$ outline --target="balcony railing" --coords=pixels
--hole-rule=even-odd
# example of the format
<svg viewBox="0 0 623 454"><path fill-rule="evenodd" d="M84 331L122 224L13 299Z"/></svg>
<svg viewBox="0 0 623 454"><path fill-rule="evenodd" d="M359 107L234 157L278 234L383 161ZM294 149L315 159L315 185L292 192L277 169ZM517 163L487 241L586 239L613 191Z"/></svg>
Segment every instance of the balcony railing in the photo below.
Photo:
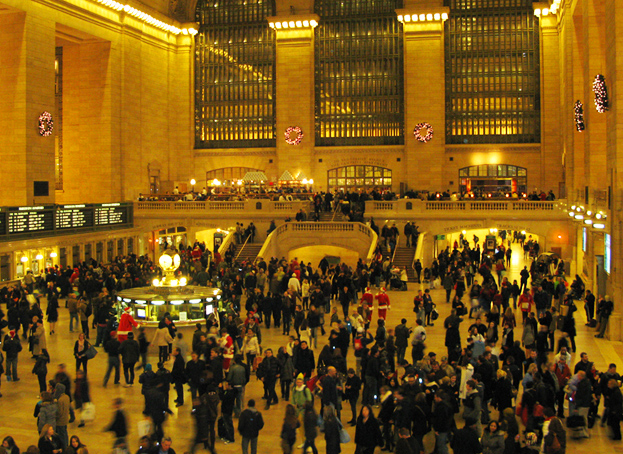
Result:
<svg viewBox="0 0 623 454"><path fill-rule="evenodd" d="M366 201L366 215L383 215L387 214L410 215L417 214L427 216L433 216L450 214L458 212L465 213L485 213L489 216L494 213L530 212L534 215L549 213L551 215L558 212L564 217L564 212L566 205L566 200L548 201L506 200L472 200L450 201L425 201L414 199L401 199L393 201Z"/></svg>
<svg viewBox="0 0 623 454"><path fill-rule="evenodd" d="M275 212L281 215L288 214L294 215L299 209L308 210L309 206L309 201L273 201L262 199L253 199L255 200L237 201L140 201L135 202L135 212L139 215L148 215L150 211L155 214L165 212L189 212L198 213L203 212L213 214L214 212L227 213L245 213L252 212L256 214L264 213L269 214Z"/></svg>

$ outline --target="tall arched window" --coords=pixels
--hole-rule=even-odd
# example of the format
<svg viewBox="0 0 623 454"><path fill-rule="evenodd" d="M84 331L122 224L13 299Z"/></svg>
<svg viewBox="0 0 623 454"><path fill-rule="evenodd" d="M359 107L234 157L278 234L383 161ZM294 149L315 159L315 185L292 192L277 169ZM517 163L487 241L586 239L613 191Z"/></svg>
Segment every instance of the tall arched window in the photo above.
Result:
<svg viewBox="0 0 623 454"><path fill-rule="evenodd" d="M403 55L402 24L397 20L396 9L402 7L402 0L315 0L315 11L321 18L315 31L315 127L316 145L370 145L403 144L404 107L403 102Z"/></svg>
<svg viewBox="0 0 623 454"><path fill-rule="evenodd" d="M268 147L276 145L275 98L275 36L266 19L275 14L275 0L199 0L196 9L196 19L200 26L195 45L195 148L250 147Z"/></svg>

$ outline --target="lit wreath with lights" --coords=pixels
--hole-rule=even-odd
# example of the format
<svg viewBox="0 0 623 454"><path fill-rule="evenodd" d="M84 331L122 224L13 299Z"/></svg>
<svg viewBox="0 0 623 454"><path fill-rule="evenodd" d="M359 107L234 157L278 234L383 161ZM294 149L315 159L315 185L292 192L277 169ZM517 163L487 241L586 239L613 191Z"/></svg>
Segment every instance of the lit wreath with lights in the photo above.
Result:
<svg viewBox="0 0 623 454"><path fill-rule="evenodd" d="M608 109L609 106L607 90L604 75L598 74L595 78L593 83L592 90L595 96L594 101L597 112L601 113L605 113Z"/></svg>
<svg viewBox="0 0 623 454"><path fill-rule="evenodd" d="M285 140L287 144L294 145L299 145L301 142L304 135L301 128L297 126L291 126L286 129L285 134ZM293 134L296 134L296 138L292 138Z"/></svg>
<svg viewBox="0 0 623 454"><path fill-rule="evenodd" d="M430 123L423 122L416 125L414 129L414 135L417 140L421 142L426 143L430 141L433 137L433 129ZM425 128L427 129L427 135L422 135L421 130Z"/></svg>
<svg viewBox="0 0 623 454"><path fill-rule="evenodd" d="M577 132L582 132L585 128L583 113L583 105L581 101L577 100L574 105L574 116L576 127Z"/></svg>
<svg viewBox="0 0 623 454"><path fill-rule="evenodd" d="M46 137L51 135L53 131L53 121L52 116L49 112L45 111L39 116L39 131L40 135Z"/></svg>

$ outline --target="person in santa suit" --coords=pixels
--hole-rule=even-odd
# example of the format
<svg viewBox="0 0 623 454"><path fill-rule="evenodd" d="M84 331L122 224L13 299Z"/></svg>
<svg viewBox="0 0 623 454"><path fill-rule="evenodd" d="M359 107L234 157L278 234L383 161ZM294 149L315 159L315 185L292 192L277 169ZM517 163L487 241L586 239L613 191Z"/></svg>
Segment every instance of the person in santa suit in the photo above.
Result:
<svg viewBox="0 0 623 454"><path fill-rule="evenodd" d="M371 289L370 287L366 287L364 292L361 298L360 303L362 306L365 302L369 307L373 307L373 302L374 298L372 294Z"/></svg>
<svg viewBox="0 0 623 454"><path fill-rule="evenodd" d="M378 315L379 319L386 320L387 312L390 308L390 301L385 288L381 288L379 292L375 297L378 302Z"/></svg>
<svg viewBox="0 0 623 454"><path fill-rule="evenodd" d="M121 343L127 339L127 334L132 332L133 327L138 327L139 325L134 319L131 314L131 307L126 307L120 318L119 324L117 332L117 338L119 341Z"/></svg>
<svg viewBox="0 0 623 454"><path fill-rule="evenodd" d="M221 337L219 340L219 345L223 351L223 370L228 371L230 367L231 362L234 357L234 347L233 340L225 328L221 330Z"/></svg>

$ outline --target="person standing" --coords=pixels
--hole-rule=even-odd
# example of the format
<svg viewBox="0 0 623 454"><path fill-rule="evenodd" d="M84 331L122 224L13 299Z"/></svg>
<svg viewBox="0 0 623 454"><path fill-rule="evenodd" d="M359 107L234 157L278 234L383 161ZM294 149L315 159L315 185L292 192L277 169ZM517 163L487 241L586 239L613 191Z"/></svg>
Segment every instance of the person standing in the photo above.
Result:
<svg viewBox="0 0 623 454"><path fill-rule="evenodd" d="M105 345L105 350L108 354L108 365L107 370L104 377L103 387L106 388L112 369L115 368L114 384L118 385L120 381L120 357L119 359L120 352L119 352L121 344L117 338L117 334L114 330L110 334L111 339L107 341Z"/></svg>
<svg viewBox="0 0 623 454"><path fill-rule="evenodd" d="M89 309L90 309L88 304L84 297L79 297L77 305L77 309L80 320L82 331L87 339L89 339L89 323L88 325Z"/></svg>
<svg viewBox="0 0 623 454"><path fill-rule="evenodd" d="M179 348L174 348L173 353L174 361L173 366L171 372L171 378L173 382L176 392L177 396L175 400L176 406L177 407L184 405L184 391L183 387L186 382L185 367L185 363L184 358Z"/></svg>
<svg viewBox="0 0 623 454"><path fill-rule="evenodd" d="M286 410L281 432L281 445L283 454L291 454L293 446L296 440L296 430L300 425L294 405L288 404Z"/></svg>
<svg viewBox="0 0 623 454"><path fill-rule="evenodd" d="M408 344L409 338L411 334L411 329L406 326L407 319L403 318L400 325L396 326L395 331L395 345L397 349L397 356L398 364L401 365L403 364L405 355Z"/></svg>
<svg viewBox="0 0 623 454"><path fill-rule="evenodd" d="M84 333L80 333L78 339L74 345L74 355L76 359L76 372L82 367L86 375L87 369L88 358L86 354L87 351L90 347L90 343L86 339Z"/></svg>
<svg viewBox="0 0 623 454"><path fill-rule="evenodd" d="M613 378L610 378L607 385L609 390L607 406L607 423L612 428L613 440L621 440L621 433L620 424L623 413L623 396L619 387L617 380Z"/></svg>
<svg viewBox="0 0 623 454"><path fill-rule="evenodd" d="M81 410L81 419L78 427L84 427L85 423L85 409L86 405L91 403L89 387L89 384L87 380L85 371L77 370L76 377L74 395L75 408Z"/></svg>
<svg viewBox="0 0 623 454"><path fill-rule="evenodd" d="M2 349L6 354L6 371L7 381L13 381L15 382L20 380L17 373L18 355L22 350L22 346L17 331L11 325L9 333L4 338Z"/></svg>
<svg viewBox="0 0 623 454"><path fill-rule="evenodd" d="M131 314L131 309L129 306L124 309L119 321L118 331L117 331L119 342L122 343L127 339L128 334L132 332L132 327L138 327L139 325L134 319Z"/></svg>
<svg viewBox="0 0 623 454"><path fill-rule="evenodd" d="M472 417L465 418L465 426L456 432L451 443L454 454L478 454L482 452L482 446L479 440L478 432L476 428L477 420Z"/></svg>
<svg viewBox="0 0 623 454"><path fill-rule="evenodd" d="M119 349L121 355L126 386L132 386L135 378L135 371L134 367L140 356L140 347L138 343L134 338L134 334L130 331L127 335L127 339L122 342Z"/></svg>
<svg viewBox="0 0 623 454"><path fill-rule="evenodd" d="M159 353L159 359L158 361L163 363L168 360L169 351L168 353L169 344L172 343L173 339L169 332L169 328L167 326L163 326L155 331L151 344L158 347Z"/></svg>
<svg viewBox="0 0 623 454"><path fill-rule="evenodd" d="M280 377L280 365L277 359L273 355L272 349L266 349L264 358L257 370L257 377L260 378L264 385L265 394L267 398L265 410L269 409L271 404L278 404L278 398L275 391L276 380Z"/></svg>
<svg viewBox="0 0 623 454"><path fill-rule="evenodd" d="M598 303L597 311L597 315L599 318L599 331L597 335L594 336L597 338L603 338L606 330L609 318L613 310L614 306L611 300L609 295L606 295L605 298L601 298Z"/></svg>
<svg viewBox="0 0 623 454"><path fill-rule="evenodd" d="M28 339L30 344L30 349L34 358L41 354L42 351L47 350L47 341L46 337L42 319L37 316L33 316Z"/></svg>
<svg viewBox="0 0 623 454"><path fill-rule="evenodd" d="M259 433L264 426L262 415L255 407L255 400L251 398L248 402L248 407L240 414L238 430L242 437L241 445L243 454L249 454L249 443L251 446L251 454L257 454L257 448Z"/></svg>
<svg viewBox="0 0 623 454"><path fill-rule="evenodd" d="M383 440L379 424L373 413L371 406L367 405L364 405L361 410L360 414L357 421L355 435L356 452L359 454L374 454L376 447L381 445Z"/></svg>
<svg viewBox="0 0 623 454"><path fill-rule="evenodd" d="M74 320L77 328L80 324L79 322L78 305L78 301L73 293L68 296L68 308L70 320L70 324L69 329L72 334L74 330Z"/></svg>
<svg viewBox="0 0 623 454"><path fill-rule="evenodd" d="M318 416L313 407L312 403L309 402L305 404L303 416L303 427L304 431L305 439L302 452L306 454L307 449L311 447L313 454L318 454L318 451L315 445L315 439L317 436Z"/></svg>
<svg viewBox="0 0 623 454"><path fill-rule="evenodd" d="M449 402L449 397L444 391L438 391L433 398L435 403L432 414L432 425L435 435L436 442L435 447L437 454L448 454L448 436L454 423L454 417L452 408Z"/></svg>
<svg viewBox="0 0 623 454"><path fill-rule="evenodd" d="M589 326L591 321L594 317L595 309L595 297L593 293L588 289L586 289L586 293L584 301L585 303L584 307L586 313L587 321L586 325Z"/></svg>
<svg viewBox="0 0 623 454"><path fill-rule="evenodd" d="M232 388L227 381L223 381L222 386L219 391L219 396L221 403L221 417L223 421L223 426L225 430L224 437L225 444L233 443L235 440L233 420L233 415L236 399L237 389Z"/></svg>
<svg viewBox="0 0 623 454"><path fill-rule="evenodd" d="M49 334L51 335L55 333L55 326L58 321L58 312L59 306L57 297L56 292L51 292L48 299L48 303L46 311L47 319L49 326L50 330Z"/></svg>
<svg viewBox="0 0 623 454"><path fill-rule="evenodd" d="M69 442L67 428L70 412L70 401L69 397L65 392L65 384L57 383L54 389L54 398L56 401L57 406L56 421L56 430L63 443L63 447L67 448Z"/></svg>

